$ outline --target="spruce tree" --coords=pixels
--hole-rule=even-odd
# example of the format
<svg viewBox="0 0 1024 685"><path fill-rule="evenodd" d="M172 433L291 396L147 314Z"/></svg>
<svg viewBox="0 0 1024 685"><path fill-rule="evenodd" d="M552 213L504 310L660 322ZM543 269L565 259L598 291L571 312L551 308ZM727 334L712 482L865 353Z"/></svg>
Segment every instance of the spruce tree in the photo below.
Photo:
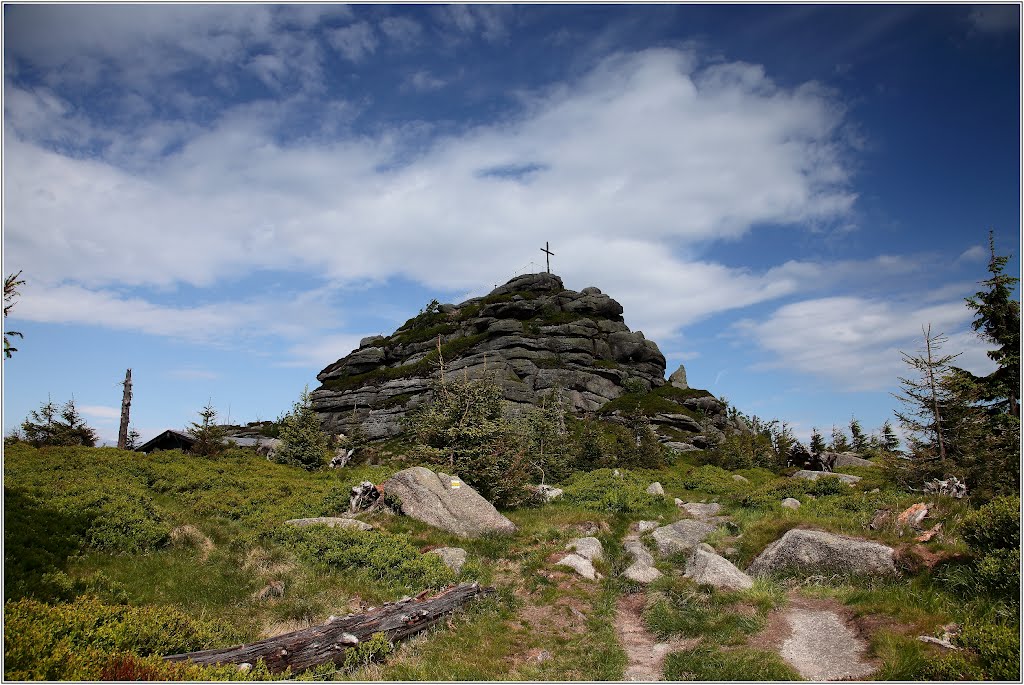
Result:
<svg viewBox="0 0 1024 685"><path fill-rule="evenodd" d="M832 426L831 437L830 451L837 452L844 452L849 451L850 446L846 436L840 428Z"/></svg>
<svg viewBox="0 0 1024 685"><path fill-rule="evenodd" d="M281 443L275 452L281 461L300 465L309 470L320 468L330 456L330 438L323 430L318 416L313 407L308 387L306 387L290 413L283 417L279 436Z"/></svg>
<svg viewBox="0 0 1024 685"><path fill-rule="evenodd" d="M888 453L899 453L900 441L893 428L890 421L886 419L881 429L881 448Z"/></svg>
<svg viewBox="0 0 1024 685"><path fill-rule="evenodd" d="M810 453L814 456L819 456L826 450L826 446L822 436L817 427L813 427L810 442Z"/></svg>
<svg viewBox="0 0 1024 685"><path fill-rule="evenodd" d="M851 444L853 451L861 453L866 451L870 446L868 437L864 432L856 418L852 417L849 425L851 436Z"/></svg>
<svg viewBox="0 0 1024 685"><path fill-rule="evenodd" d="M218 454L224 449L223 440L223 431L220 426L216 424L217 412L209 402L203 409L199 411L200 423L192 422L188 431L195 441L190 451L194 454L201 456L212 456Z"/></svg>
<svg viewBox="0 0 1024 685"><path fill-rule="evenodd" d="M973 298L967 298L967 305L976 311L976 317L972 323L973 329L979 332L982 338L998 347L986 354L998 365L996 371L979 380L982 401L986 402L996 411L1019 417L1020 361L1020 303L1012 299L1012 287L1020 280L1003 273L1009 257L996 255L993 235L990 231L990 261L988 267L991 277L981 283L988 289L977 292Z"/></svg>

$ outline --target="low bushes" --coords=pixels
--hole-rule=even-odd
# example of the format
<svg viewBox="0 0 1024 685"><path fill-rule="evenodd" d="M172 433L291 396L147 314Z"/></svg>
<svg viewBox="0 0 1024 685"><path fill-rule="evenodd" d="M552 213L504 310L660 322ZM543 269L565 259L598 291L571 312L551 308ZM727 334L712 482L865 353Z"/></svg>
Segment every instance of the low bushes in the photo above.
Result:
<svg viewBox="0 0 1024 685"><path fill-rule="evenodd" d="M51 605L28 599L6 603L4 608L5 678L11 680L98 680L115 659L123 661L125 652L139 657L193 651L231 643L236 637L221 625L197 619L181 611L171 608L114 606L103 604L93 598L80 598L71 603ZM159 666L150 662L151 669Z"/></svg>
<svg viewBox="0 0 1024 685"><path fill-rule="evenodd" d="M593 511L617 513L631 513L641 511L664 504L663 498L646 493L645 490L650 483L626 470L621 470L617 476L612 469L599 469L591 472L574 474L564 486L563 501Z"/></svg>

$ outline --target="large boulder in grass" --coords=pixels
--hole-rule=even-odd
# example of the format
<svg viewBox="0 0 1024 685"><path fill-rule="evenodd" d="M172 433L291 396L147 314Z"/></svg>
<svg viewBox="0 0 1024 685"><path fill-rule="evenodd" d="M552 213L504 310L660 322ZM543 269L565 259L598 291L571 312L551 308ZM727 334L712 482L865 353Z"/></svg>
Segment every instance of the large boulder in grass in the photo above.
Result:
<svg viewBox="0 0 1024 685"><path fill-rule="evenodd" d="M749 589L753 584L753 580L728 560L715 553L698 547L687 561L685 576L702 585L709 585L717 588L731 590L740 590Z"/></svg>
<svg viewBox="0 0 1024 685"><path fill-rule="evenodd" d="M496 510L494 506L459 478L440 473L435 473L424 467L413 467L399 472L382 484L383 494L398 501L401 513L435 527L463 537L474 537L487 533L515 533L516 526Z"/></svg>
<svg viewBox="0 0 1024 685"><path fill-rule="evenodd" d="M892 576L897 573L893 548L875 542L814 530L795 529L790 531L764 549L749 566L747 573L756 577L779 575L835 575Z"/></svg>
<svg viewBox="0 0 1024 685"><path fill-rule="evenodd" d="M853 485L861 480L861 477L852 475L822 471L800 470L792 475L793 478L798 478L810 480L817 480L824 477L834 477L849 485Z"/></svg>

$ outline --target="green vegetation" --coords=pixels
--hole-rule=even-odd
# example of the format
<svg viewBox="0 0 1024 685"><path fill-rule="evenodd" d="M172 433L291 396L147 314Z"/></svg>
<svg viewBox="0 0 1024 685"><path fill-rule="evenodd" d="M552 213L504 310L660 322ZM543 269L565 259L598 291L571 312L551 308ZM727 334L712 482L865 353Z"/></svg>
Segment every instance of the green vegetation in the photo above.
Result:
<svg viewBox="0 0 1024 685"><path fill-rule="evenodd" d="M9 275L5 278L3 299L4 301L3 314L4 320L8 317L10 311L16 303L14 299L20 294L17 290L18 286L22 285L26 282L18 277L23 273L20 271ZM5 331L3 335L3 342L4 354L6 358L11 358L17 349L10 344L8 336L14 337L23 338L23 334L16 331Z"/></svg>
<svg viewBox="0 0 1024 685"><path fill-rule="evenodd" d="M279 435L281 443L275 451L276 457L283 463L295 464L311 470L322 467L329 458L331 453L328 435L322 430L319 418L313 407L308 388L303 390L299 399L293 406L292 411L285 415L280 422L281 427Z"/></svg>
<svg viewBox="0 0 1024 685"><path fill-rule="evenodd" d="M665 662L664 675L666 680L675 681L786 681L801 680L800 676L775 653L762 650L743 648L720 650L710 646L701 645L692 649L683 650L669 655Z"/></svg>
<svg viewBox="0 0 1024 685"><path fill-rule="evenodd" d="M50 400L40 406L39 410L32 410L20 427L20 432L14 431L5 442L12 443L24 441L36 447L47 446L67 446L80 445L88 447L94 447L98 438L95 431L87 425L79 413L72 398L60 408Z"/></svg>

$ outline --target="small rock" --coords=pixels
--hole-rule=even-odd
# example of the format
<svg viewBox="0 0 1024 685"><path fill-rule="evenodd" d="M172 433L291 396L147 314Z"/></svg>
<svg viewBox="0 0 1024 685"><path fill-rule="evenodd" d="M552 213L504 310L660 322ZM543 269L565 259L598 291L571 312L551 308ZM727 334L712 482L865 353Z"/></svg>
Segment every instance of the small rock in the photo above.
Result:
<svg viewBox="0 0 1024 685"><path fill-rule="evenodd" d="M650 521L644 520L637 522L636 527L637 531L641 534L651 531L657 528L659 524L657 521Z"/></svg>
<svg viewBox="0 0 1024 685"><path fill-rule="evenodd" d="M238 671L243 673L248 672L252 669L252 664L247 662L243 662L238 665Z"/></svg>
<svg viewBox="0 0 1024 685"><path fill-rule="evenodd" d="M948 640L931 636L918 636L917 640L927 643L934 644L949 650L958 650L960 649L948 641Z"/></svg>
<svg viewBox="0 0 1024 685"><path fill-rule="evenodd" d="M581 576L590 580L596 580L601 577L594 568L590 560L576 554L570 554L558 561L556 565L569 567L576 571Z"/></svg>
<svg viewBox="0 0 1024 685"><path fill-rule="evenodd" d="M875 510L872 521L867 526L873 530L879 530L891 517L891 513L890 509L884 508Z"/></svg>
<svg viewBox="0 0 1024 685"><path fill-rule="evenodd" d="M708 519L717 516L721 510L721 505L717 503L701 503L689 502L680 506L693 517L697 519Z"/></svg>
<svg viewBox="0 0 1024 685"><path fill-rule="evenodd" d="M664 496L664 490L660 482L655 482L650 484L646 490L646 493L657 496Z"/></svg>
<svg viewBox="0 0 1024 685"><path fill-rule="evenodd" d="M782 507L795 510L800 508L801 504L797 499L788 497L781 501L781 505Z"/></svg>
<svg viewBox="0 0 1024 685"><path fill-rule="evenodd" d="M563 494L563 490L549 485L537 485L530 488L537 494L537 496L545 502L550 502L561 497Z"/></svg>
<svg viewBox="0 0 1024 685"><path fill-rule="evenodd" d="M681 363L677 370L669 376L669 384L674 387L681 389L688 389L686 371L683 365Z"/></svg>
<svg viewBox="0 0 1024 685"><path fill-rule="evenodd" d="M467 558L467 553L465 549L454 547L443 547L431 550L427 553L440 556L443 563L455 573L458 574L463 566Z"/></svg>
<svg viewBox="0 0 1024 685"><path fill-rule="evenodd" d="M715 549L709 544L703 541L697 548L705 551L711 553L717 553Z"/></svg>
<svg viewBox="0 0 1024 685"><path fill-rule="evenodd" d="M675 506L679 507L683 507L684 503L680 498L674 498L674 502Z"/></svg>
<svg viewBox="0 0 1024 685"><path fill-rule="evenodd" d="M568 544L566 549L572 549L580 556L592 561L601 560L603 557L603 548L599 539L595 537L585 537L572 540Z"/></svg>
<svg viewBox="0 0 1024 685"><path fill-rule="evenodd" d="M653 566L654 558L639 540L629 540L624 543L624 549L633 556L634 562L623 573L624 577L643 584L648 584L662 576L661 572Z"/></svg>
<svg viewBox="0 0 1024 685"><path fill-rule="evenodd" d="M254 599L261 601L283 596L285 591L284 581L278 580L276 581L272 581L265 587L257 591L252 595Z"/></svg>
<svg viewBox="0 0 1024 685"><path fill-rule="evenodd" d="M875 494L880 492L880 490L879 488L875 488L871 490L870 489L870 494Z"/></svg>
<svg viewBox="0 0 1024 685"><path fill-rule="evenodd" d="M939 522L929 530L916 537L914 541L921 542L927 542L938 533L942 530L942 524L943 523Z"/></svg>
<svg viewBox="0 0 1024 685"><path fill-rule="evenodd" d="M535 658L537 663L543 663L550 660L552 657L551 653L543 649Z"/></svg>
<svg viewBox="0 0 1024 685"><path fill-rule="evenodd" d="M749 483L750 481L746 478L743 476L738 474L734 474L732 477L733 480L739 483Z"/></svg>
<svg viewBox="0 0 1024 685"><path fill-rule="evenodd" d="M897 522L901 525L918 527L923 519L928 515L928 507L923 503L916 503L900 514L897 518Z"/></svg>

